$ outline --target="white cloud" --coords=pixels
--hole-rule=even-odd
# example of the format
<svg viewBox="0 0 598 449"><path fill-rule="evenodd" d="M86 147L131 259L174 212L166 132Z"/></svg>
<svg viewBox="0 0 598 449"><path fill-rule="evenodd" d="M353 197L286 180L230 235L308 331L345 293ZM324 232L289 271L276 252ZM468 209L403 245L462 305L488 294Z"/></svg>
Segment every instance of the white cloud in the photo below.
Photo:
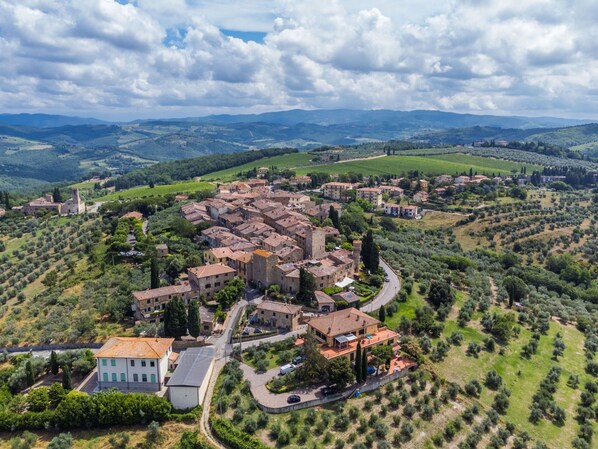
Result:
<svg viewBox="0 0 598 449"><path fill-rule="evenodd" d="M131 117L197 115L213 112L258 111L288 108L328 108L337 107L406 109L437 108L462 112L533 113L598 117L598 32L593 24L598 11L595 0L564 1L560 0L460 0L423 2L416 0L353 0L251 1L137 0L124 5L112 0L19 0L0 0L0 108L5 111L34 111L83 113L106 117ZM263 42L244 41L224 35L220 29L268 32Z"/></svg>

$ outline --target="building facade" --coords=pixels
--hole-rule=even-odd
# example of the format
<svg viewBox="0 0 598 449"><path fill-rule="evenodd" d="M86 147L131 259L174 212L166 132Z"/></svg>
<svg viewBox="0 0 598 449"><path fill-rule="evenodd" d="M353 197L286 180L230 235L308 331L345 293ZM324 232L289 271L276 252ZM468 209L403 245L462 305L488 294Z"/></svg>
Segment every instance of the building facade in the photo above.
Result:
<svg viewBox="0 0 598 449"><path fill-rule="evenodd" d="M122 391L158 391L163 388L165 376L168 370L169 357L172 352L173 338L135 338L113 337L95 355L97 363L98 375L98 390L116 388Z"/></svg>

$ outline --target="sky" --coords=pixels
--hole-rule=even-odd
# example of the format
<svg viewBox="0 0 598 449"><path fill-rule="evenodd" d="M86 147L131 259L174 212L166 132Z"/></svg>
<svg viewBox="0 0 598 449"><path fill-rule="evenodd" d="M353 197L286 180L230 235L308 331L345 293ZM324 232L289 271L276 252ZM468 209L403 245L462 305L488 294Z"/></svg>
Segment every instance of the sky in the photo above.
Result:
<svg viewBox="0 0 598 449"><path fill-rule="evenodd" d="M0 113L37 112L89 116L112 120L197 116L218 113L256 113L275 110L336 108L413 110L424 109L503 115L551 116L598 119L598 0L237 0L0 0Z"/></svg>

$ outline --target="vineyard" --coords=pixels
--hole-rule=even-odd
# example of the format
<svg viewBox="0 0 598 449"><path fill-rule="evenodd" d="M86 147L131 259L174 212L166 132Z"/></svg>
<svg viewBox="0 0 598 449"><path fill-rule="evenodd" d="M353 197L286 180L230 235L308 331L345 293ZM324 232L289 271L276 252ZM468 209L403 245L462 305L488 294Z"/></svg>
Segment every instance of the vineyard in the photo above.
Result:
<svg viewBox="0 0 598 449"><path fill-rule="evenodd" d="M446 147L442 148L436 148L407 150L400 153L405 155L420 156L430 156L459 154L490 158L500 159L539 166L556 167L567 167L584 168L588 170L598 170L598 164L593 162L575 159L562 158L521 150L505 148L494 148L452 147Z"/></svg>

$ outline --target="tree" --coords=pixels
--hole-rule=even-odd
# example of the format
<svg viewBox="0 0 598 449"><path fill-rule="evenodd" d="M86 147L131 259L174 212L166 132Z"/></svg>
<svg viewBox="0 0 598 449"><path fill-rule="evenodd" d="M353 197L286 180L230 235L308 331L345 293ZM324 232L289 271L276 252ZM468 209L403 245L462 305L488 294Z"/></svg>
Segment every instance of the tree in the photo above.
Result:
<svg viewBox="0 0 598 449"><path fill-rule="evenodd" d="M431 283L430 288L427 299L437 309L442 306L445 305L450 307L455 301L456 297L455 293L449 283L444 281L434 280Z"/></svg>
<svg viewBox="0 0 598 449"><path fill-rule="evenodd" d="M174 280L185 267L184 259L179 255L172 255L169 259L166 269L166 273ZM188 223L186 220L182 219L184 221Z"/></svg>
<svg viewBox="0 0 598 449"><path fill-rule="evenodd" d="M73 443L73 439L70 433L62 433L52 439L48 445L48 449L68 449L72 448Z"/></svg>
<svg viewBox="0 0 598 449"><path fill-rule="evenodd" d="M367 379L368 373L368 357L367 350L363 350L362 355L361 370L362 368L361 377L361 381L363 382Z"/></svg>
<svg viewBox="0 0 598 449"><path fill-rule="evenodd" d="M57 282L58 278L57 272L53 270L48 272L42 281L42 282L46 287L51 288L55 286Z"/></svg>
<svg viewBox="0 0 598 449"><path fill-rule="evenodd" d="M50 387L48 392L49 396L49 402L50 406L54 408L63 400L66 395L65 390L61 383L55 382Z"/></svg>
<svg viewBox="0 0 598 449"><path fill-rule="evenodd" d="M382 304L379 310L379 320L382 322L384 322L386 317L386 312L384 304L383 306Z"/></svg>
<svg viewBox="0 0 598 449"><path fill-rule="evenodd" d="M332 222L333 226L340 231L340 223L339 214L337 210L331 205L329 209L328 217Z"/></svg>
<svg viewBox="0 0 598 449"><path fill-rule="evenodd" d="M64 365L62 371L62 385L65 391L66 390L71 390L72 388L72 382L71 373L70 369L68 365Z"/></svg>
<svg viewBox="0 0 598 449"><path fill-rule="evenodd" d="M331 383L336 385L339 390L344 389L347 385L352 384L355 380L355 376L348 358L344 357L338 357L333 359L328 363L327 372L329 380Z"/></svg>
<svg viewBox="0 0 598 449"><path fill-rule="evenodd" d="M513 306L514 302L518 302L525 296L526 292L526 285L524 281L520 278L515 276L506 276L503 280L503 286L507 292L509 297L509 307Z"/></svg>
<svg viewBox="0 0 598 449"><path fill-rule="evenodd" d="M191 301L188 307L188 331L190 335L196 338L200 335L200 324L199 307L197 301Z"/></svg>
<svg viewBox="0 0 598 449"><path fill-rule="evenodd" d="M58 203L62 203L63 201L61 193L59 188L57 187L55 187L53 191L53 198L54 202Z"/></svg>
<svg viewBox="0 0 598 449"><path fill-rule="evenodd" d="M30 411L37 412L42 412L48 409L50 404L48 388L43 386L32 390L27 394L27 400L28 406Z"/></svg>
<svg viewBox="0 0 598 449"><path fill-rule="evenodd" d="M301 267L299 275L299 290L297 294L297 300L306 304L313 302L314 298L314 293L316 289L316 284L314 276L305 268Z"/></svg>
<svg viewBox="0 0 598 449"><path fill-rule="evenodd" d="M362 241L361 258L363 262L365 267L370 273L374 273L377 271L379 264L379 249L377 245L374 241L373 234L372 230L368 230Z"/></svg>
<svg viewBox="0 0 598 449"><path fill-rule="evenodd" d="M389 345L378 345L373 347L371 353L375 363L377 372L381 363L388 364L392 356L392 347Z"/></svg>
<svg viewBox="0 0 598 449"><path fill-rule="evenodd" d="M179 338L186 334L187 330L187 315L184 304L181 298L175 297L168 303L166 305L164 312L164 332L167 337Z"/></svg>
<svg viewBox="0 0 598 449"><path fill-rule="evenodd" d="M159 287L160 285L159 270L157 261L156 257L152 257L151 261L150 270L151 289L155 289Z"/></svg>
<svg viewBox="0 0 598 449"><path fill-rule="evenodd" d="M360 342L358 342L355 355L355 368L354 366L355 372L356 380L358 383L362 381L362 350Z"/></svg>
<svg viewBox="0 0 598 449"><path fill-rule="evenodd" d="M31 387L35 382L35 376L32 365L31 360L28 360L25 365L26 377L26 381L27 387Z"/></svg>
<svg viewBox="0 0 598 449"><path fill-rule="evenodd" d="M296 371L299 379L312 381L323 378L327 375L328 369L328 361L321 353L319 349L319 345L312 334L308 333L306 336L303 347L303 352L304 362Z"/></svg>
<svg viewBox="0 0 598 449"><path fill-rule="evenodd" d="M58 359L56 352L52 349L49 359L49 367L50 371L53 375L57 375L59 370L59 366Z"/></svg>

